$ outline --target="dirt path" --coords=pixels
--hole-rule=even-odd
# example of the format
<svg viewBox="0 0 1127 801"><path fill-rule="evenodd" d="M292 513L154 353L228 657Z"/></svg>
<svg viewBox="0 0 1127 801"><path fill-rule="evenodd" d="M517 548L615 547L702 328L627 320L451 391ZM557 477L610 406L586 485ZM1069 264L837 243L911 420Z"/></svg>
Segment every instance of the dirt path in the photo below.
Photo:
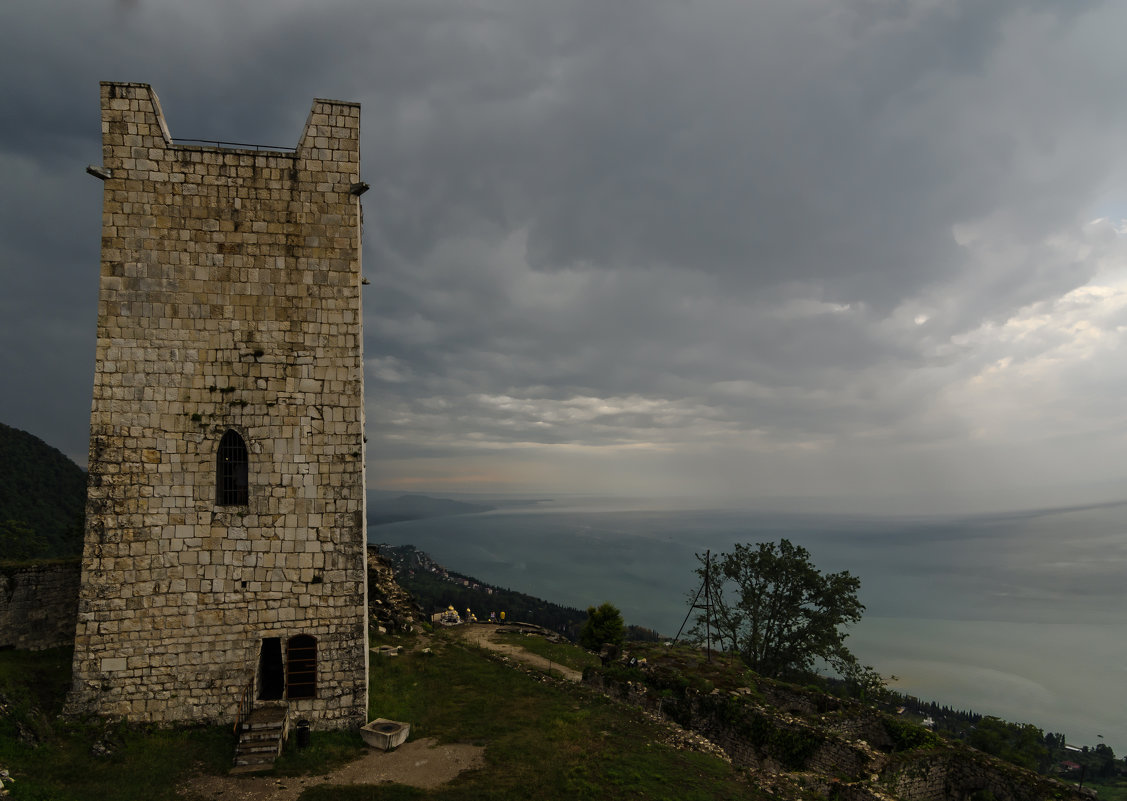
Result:
<svg viewBox="0 0 1127 801"><path fill-rule="evenodd" d="M398 783L426 789L436 787L451 780L461 772L484 766L484 748L467 744L438 745L434 739L426 738L406 743L391 752L372 751L327 775L292 777L216 776L197 776L178 789L186 799L202 799L224 801L294 801L306 788L321 785L370 785L384 783Z"/></svg>
<svg viewBox="0 0 1127 801"><path fill-rule="evenodd" d="M554 676L560 676L576 683L582 680L582 673L525 650L519 644L520 636L513 633L497 634L497 626L484 624L472 624L453 627L451 631L469 642L497 652Z"/></svg>

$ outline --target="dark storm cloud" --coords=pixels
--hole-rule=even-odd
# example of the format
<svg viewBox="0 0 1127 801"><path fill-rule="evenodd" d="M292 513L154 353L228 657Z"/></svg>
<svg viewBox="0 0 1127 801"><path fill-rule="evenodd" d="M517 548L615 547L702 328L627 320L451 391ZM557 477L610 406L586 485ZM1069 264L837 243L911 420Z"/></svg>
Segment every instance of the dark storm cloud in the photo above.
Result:
<svg viewBox="0 0 1127 801"><path fill-rule="evenodd" d="M1125 15L1115 4L944 0L851 0L842 3L513 1L458 4L397 2L171 4L160 2L7 6L0 11L1 101L22 123L0 129L0 165L6 170L0 250L10 291L4 295L5 374L14 385L37 385L51 403L7 393L0 419L33 430L73 454L83 454L93 337L100 189L81 167L99 160L97 79L146 81L158 91L173 135L292 146L314 95L363 103L364 224L370 461L375 482L505 475L556 460L552 479L579 483L598 452L600 481L629 470L634 481L718 480L749 469L831 490L847 464L858 487L911 472L939 479L1029 433L1076 431L1062 411L1082 407L1096 418L1090 433L1112 430L1122 375L1093 366L1117 347L1123 311L1116 292L1069 295L1089 281L1112 288L1123 245L1110 224L1084 227L1104 198L1123 204L1123 57L1114 36ZM1046 399L1033 412L1012 412L1036 386Z"/></svg>
<svg viewBox="0 0 1127 801"><path fill-rule="evenodd" d="M429 164L444 177L438 188L427 174L425 191L402 191L395 200L423 207L409 218L441 234L470 217L529 227L529 262L538 269L667 265L712 273L734 288L760 290L787 282L815 283L835 299L888 306L916 288L965 266L948 226L996 208L1000 198L1020 195L1029 180L1013 144L1021 140L1020 125L1052 128L1053 110L1011 118L996 96L974 90L1012 12L1003 4L938 4L891 23L872 11L851 16L845 29L823 7L800 3L779 6L711 4L702 9L652 3L636 13L608 14L572 41L575 51L549 51L541 57L554 67L536 87L517 82L493 85L488 103L458 80L409 100L417 114L407 164ZM521 39L527 28L512 23L502 39ZM387 189L394 190L399 172L392 166ZM423 234L418 241L429 247L436 236ZM1048 25L1068 29L1064 22L1050 17Z"/></svg>

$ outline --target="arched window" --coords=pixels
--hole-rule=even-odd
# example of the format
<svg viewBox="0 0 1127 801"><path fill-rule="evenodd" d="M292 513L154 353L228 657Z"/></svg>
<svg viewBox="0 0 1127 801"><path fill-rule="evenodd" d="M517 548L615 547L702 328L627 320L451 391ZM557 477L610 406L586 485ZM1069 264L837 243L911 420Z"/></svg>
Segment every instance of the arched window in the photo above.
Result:
<svg viewBox="0 0 1127 801"><path fill-rule="evenodd" d="M316 697L317 674L317 639L310 635L297 635L287 640L286 679L286 694L288 699L311 698Z"/></svg>
<svg viewBox="0 0 1127 801"><path fill-rule="evenodd" d="M217 465L216 474L217 478L216 505L223 506L248 505L248 454L246 446L241 436L233 430L228 430L221 439L217 454Z"/></svg>

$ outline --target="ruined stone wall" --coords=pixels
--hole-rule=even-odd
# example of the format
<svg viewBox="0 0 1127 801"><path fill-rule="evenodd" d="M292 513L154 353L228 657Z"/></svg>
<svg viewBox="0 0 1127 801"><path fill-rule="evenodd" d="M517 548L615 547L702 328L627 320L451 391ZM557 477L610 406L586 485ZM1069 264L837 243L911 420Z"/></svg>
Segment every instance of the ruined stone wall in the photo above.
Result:
<svg viewBox="0 0 1127 801"><path fill-rule="evenodd" d="M0 571L0 648L13 648L27 650L41 650L71 644L74 640L80 570L78 560L15 567Z"/></svg>
<svg viewBox="0 0 1127 801"><path fill-rule="evenodd" d="M70 709L144 721L230 721L247 681L256 681L263 638L317 637L317 697L290 701L292 713L325 727L359 723L366 716L367 654L361 307L358 104L316 99L295 152L272 152L174 144L154 92L144 83L102 83L104 197L96 363L92 409L87 522ZM227 431L235 431L248 447L247 503L221 506L216 486L218 444Z"/></svg>
<svg viewBox="0 0 1127 801"><path fill-rule="evenodd" d="M666 697L637 682L620 682L588 669L584 681L625 702L675 722L720 746L737 766L753 769L766 787L775 778L795 778L802 785L843 801L965 801L976 793L987 792L1000 801L1078 801L1082 796L1063 784L993 758L958 743L944 742L935 746L894 753L894 745L877 712L857 704L837 715L825 715L814 701L780 687L766 688L762 695L770 697L766 705L735 692L700 695L689 689L682 697Z"/></svg>

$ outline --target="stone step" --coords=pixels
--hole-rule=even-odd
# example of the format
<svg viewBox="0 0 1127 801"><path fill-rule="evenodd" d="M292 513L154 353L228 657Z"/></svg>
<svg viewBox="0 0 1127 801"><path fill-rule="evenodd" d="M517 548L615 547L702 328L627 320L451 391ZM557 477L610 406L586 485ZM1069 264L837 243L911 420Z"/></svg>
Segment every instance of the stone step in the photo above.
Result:
<svg viewBox="0 0 1127 801"><path fill-rule="evenodd" d="M245 773L262 771L271 769L282 748L286 725L287 711L284 707L270 706L256 709L240 724L239 739L235 754L233 773Z"/></svg>
<svg viewBox="0 0 1127 801"><path fill-rule="evenodd" d="M236 751L236 756L255 754L264 754L277 755L279 751L279 746L277 742L260 742L244 743L240 744Z"/></svg>
<svg viewBox="0 0 1127 801"><path fill-rule="evenodd" d="M249 733L242 736L239 740L239 749L248 746L260 746L265 745L274 747L276 749L280 748L282 741L281 732L280 730L274 733L260 732Z"/></svg>
<svg viewBox="0 0 1127 801"><path fill-rule="evenodd" d="M263 729L255 730L248 730L241 733L239 739L240 741L255 740L277 740L281 739L284 730L280 728L268 730Z"/></svg>
<svg viewBox="0 0 1127 801"><path fill-rule="evenodd" d="M249 728L258 728L283 725L284 720L273 717L267 718L252 718L242 721L241 726Z"/></svg>

